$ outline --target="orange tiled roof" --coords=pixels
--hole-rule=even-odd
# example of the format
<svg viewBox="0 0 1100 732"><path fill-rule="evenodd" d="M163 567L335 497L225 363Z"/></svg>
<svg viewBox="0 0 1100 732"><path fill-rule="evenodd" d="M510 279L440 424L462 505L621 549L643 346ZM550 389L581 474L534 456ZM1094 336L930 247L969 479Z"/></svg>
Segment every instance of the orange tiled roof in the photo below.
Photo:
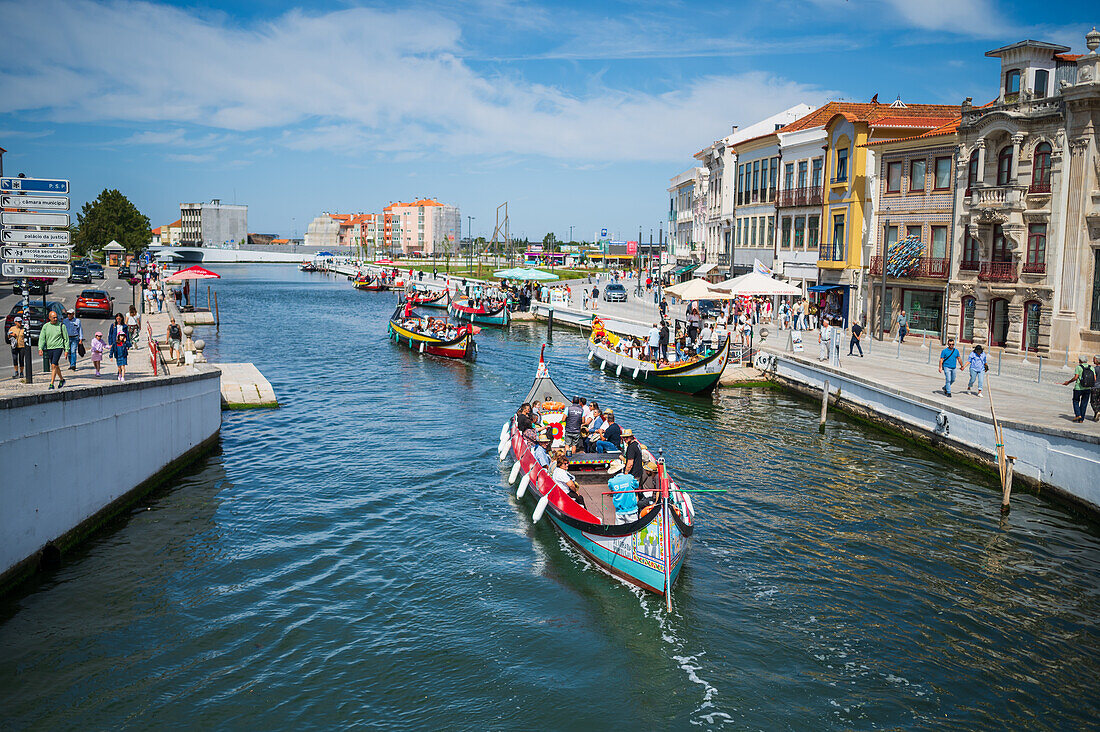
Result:
<svg viewBox="0 0 1100 732"><path fill-rule="evenodd" d="M273 239L271 243L274 244L284 244L289 243L289 239Z"/></svg>
<svg viewBox="0 0 1100 732"><path fill-rule="evenodd" d="M329 216L334 220L339 221L344 221L348 219L353 215L349 214L331 214L330 212Z"/></svg>
<svg viewBox="0 0 1100 732"><path fill-rule="evenodd" d="M175 228L181 228L182 226L182 218L181 218L179 219L178 219L174 222L168 225L168 229Z"/></svg>
<svg viewBox="0 0 1100 732"><path fill-rule="evenodd" d="M154 235L159 236L161 232L162 227L158 227L154 229L150 232Z"/></svg>
<svg viewBox="0 0 1100 732"><path fill-rule="evenodd" d="M873 146L882 145L890 143L903 142L920 139L931 138L948 135L953 135L957 133L961 120L961 116L957 116L943 124L930 130L914 136L884 140L879 140L866 143L866 146Z"/></svg>
<svg viewBox="0 0 1100 732"><path fill-rule="evenodd" d="M1084 54L1078 54L1060 53L1054 55L1055 59L1070 62L1074 62L1081 58Z"/></svg>
<svg viewBox="0 0 1100 732"><path fill-rule="evenodd" d="M913 123L925 118L933 118L928 126L937 126L950 119L959 112L959 105L908 104L903 108L892 107L888 104L876 103L830 102L778 130L778 134L822 127L835 115L841 114L852 121L861 121L876 123L890 118L905 119ZM914 123L907 126L919 126Z"/></svg>

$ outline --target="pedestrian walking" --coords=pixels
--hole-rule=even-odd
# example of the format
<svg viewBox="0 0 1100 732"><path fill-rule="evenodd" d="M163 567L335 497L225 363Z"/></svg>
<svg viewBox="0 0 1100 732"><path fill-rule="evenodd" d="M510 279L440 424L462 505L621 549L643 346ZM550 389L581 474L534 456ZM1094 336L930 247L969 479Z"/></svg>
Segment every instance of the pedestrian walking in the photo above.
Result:
<svg viewBox="0 0 1100 732"><path fill-rule="evenodd" d="M110 353L111 357L115 360L117 368L117 377L119 381L125 381L125 374L128 358L129 343L125 331L119 334L118 342L111 347Z"/></svg>
<svg viewBox="0 0 1100 732"><path fill-rule="evenodd" d="M56 380L58 389L66 384L59 365L62 355L68 347L69 337L63 324L58 319L56 311L50 310L48 316L49 320L43 326L39 336L39 354L43 356L48 360L51 370L51 377L49 389L54 389Z"/></svg>
<svg viewBox="0 0 1100 732"><path fill-rule="evenodd" d="M1096 385L1096 372L1085 356L1080 356L1073 376L1062 385L1073 384L1073 391L1072 402L1074 414L1074 422L1079 423L1084 421L1086 413L1093 390Z"/></svg>
<svg viewBox="0 0 1100 732"><path fill-rule="evenodd" d="M1094 414L1093 421L1100 421L1100 383L1095 383L1092 388L1090 400ZM1092 369L1094 377L1100 367L1100 355L1094 355Z"/></svg>
<svg viewBox="0 0 1100 732"><path fill-rule="evenodd" d="M859 356L864 357L861 345L861 338L863 330L863 327L860 322L854 322L851 327L851 336L848 355L853 357L853 348L859 351Z"/></svg>
<svg viewBox="0 0 1100 732"><path fill-rule="evenodd" d="M102 339L103 333L97 331L94 336L91 342L91 358L95 371L95 376L98 377L101 375L101 363L103 358L104 352L108 350L108 344Z"/></svg>
<svg viewBox="0 0 1100 732"><path fill-rule="evenodd" d="M158 287L156 291L157 307L159 313L163 312L163 308L165 296L164 291L162 287Z"/></svg>
<svg viewBox="0 0 1100 732"><path fill-rule="evenodd" d="M969 373L969 380L966 392L970 393L976 382L977 385L977 396L981 396L984 385L985 378L985 374L988 370L987 355L981 345L975 345L972 351L967 357L967 361Z"/></svg>
<svg viewBox="0 0 1100 732"><path fill-rule="evenodd" d="M181 347L182 335L182 331L180 327L176 322L174 317L170 317L170 321L166 330L166 338L169 345L170 358L174 360L179 364L182 360L182 351Z"/></svg>
<svg viewBox="0 0 1100 732"><path fill-rule="evenodd" d="M903 308L897 317L899 343L904 343L904 339L908 333L908 322L905 310Z"/></svg>
<svg viewBox="0 0 1100 732"><path fill-rule="evenodd" d="M962 358L960 353L956 347L954 338L949 338L946 347L941 351L938 368L940 372L944 374L945 382L943 391L946 396L951 397L951 387L956 379L958 367Z"/></svg>
<svg viewBox="0 0 1100 732"><path fill-rule="evenodd" d="M113 345L117 342L118 336L126 331L126 328L122 313L115 313L115 321L109 330L108 343L109 346Z"/></svg>
<svg viewBox="0 0 1100 732"><path fill-rule="evenodd" d="M667 319L668 311L668 304L666 298L661 298L659 306L659 309L662 319Z"/></svg>
<svg viewBox="0 0 1100 732"><path fill-rule="evenodd" d="M827 361L830 355L829 351L830 345L833 335L833 331L828 318L823 318L819 332L819 361Z"/></svg>
<svg viewBox="0 0 1100 732"><path fill-rule="evenodd" d="M126 320L127 334L130 343L136 343L140 332L141 322L141 318L138 314L135 306L131 304Z"/></svg>
<svg viewBox="0 0 1100 732"><path fill-rule="evenodd" d="M599 289L598 285L599 281L599 277L597 274L597 285L592 289L591 296L591 308L593 311L598 310L599 293Z"/></svg>
<svg viewBox="0 0 1100 732"><path fill-rule="evenodd" d="M589 310L590 294L586 287L583 291L583 304L582 306L584 310Z"/></svg>
<svg viewBox="0 0 1100 732"><path fill-rule="evenodd" d="M69 309L63 322L68 336L68 344L67 351L69 363L69 370L76 371L77 355L83 355L83 338L82 323L76 316L74 310Z"/></svg>
<svg viewBox="0 0 1100 732"><path fill-rule="evenodd" d="M26 345L25 330L23 327L22 317L16 316L13 321L13 326L7 331L8 341L12 351L12 356L14 371L13 378L17 379L24 378L24 366L23 351Z"/></svg>
<svg viewBox="0 0 1100 732"><path fill-rule="evenodd" d="M660 345L660 329L658 323L653 323L651 328L647 334L647 349L649 358L656 363Z"/></svg>

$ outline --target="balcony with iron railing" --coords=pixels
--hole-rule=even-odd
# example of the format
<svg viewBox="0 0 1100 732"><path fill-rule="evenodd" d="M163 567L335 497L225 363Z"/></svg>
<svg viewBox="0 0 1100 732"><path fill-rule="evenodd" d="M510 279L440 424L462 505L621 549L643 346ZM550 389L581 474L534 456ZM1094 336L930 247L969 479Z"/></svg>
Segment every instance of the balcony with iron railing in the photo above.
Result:
<svg viewBox="0 0 1100 732"><path fill-rule="evenodd" d="M999 261L996 262L989 261L981 263L978 273L978 279L983 281L996 282L1013 282L1017 281L1017 267L1014 261L1003 262Z"/></svg>
<svg viewBox="0 0 1100 732"><path fill-rule="evenodd" d="M1028 190L1028 195L1047 194L1051 194L1051 184L1049 180L1045 182L1035 182L1029 185Z"/></svg>
<svg viewBox="0 0 1100 732"><path fill-rule="evenodd" d="M1024 262L1021 269L1024 274L1044 275L1046 268L1045 261L1041 261L1037 262Z"/></svg>
<svg viewBox="0 0 1100 732"><path fill-rule="evenodd" d="M944 280L948 278L949 270L949 259L940 257L929 257L921 256L905 274L894 275L889 272L887 276L905 278L924 278ZM872 256L870 270L871 275L882 275L882 256Z"/></svg>
<svg viewBox="0 0 1100 732"><path fill-rule="evenodd" d="M980 261L976 260L963 259L960 263L959 270L965 272L977 272L980 268Z"/></svg>
<svg viewBox="0 0 1100 732"><path fill-rule="evenodd" d="M819 246L819 262L846 262L846 253L843 243L835 244L828 242L822 242Z"/></svg>
<svg viewBox="0 0 1100 732"><path fill-rule="evenodd" d="M814 205L821 205L823 198L823 193L820 186L811 186L807 187L792 188L781 191L779 197L779 207L785 207L805 206Z"/></svg>

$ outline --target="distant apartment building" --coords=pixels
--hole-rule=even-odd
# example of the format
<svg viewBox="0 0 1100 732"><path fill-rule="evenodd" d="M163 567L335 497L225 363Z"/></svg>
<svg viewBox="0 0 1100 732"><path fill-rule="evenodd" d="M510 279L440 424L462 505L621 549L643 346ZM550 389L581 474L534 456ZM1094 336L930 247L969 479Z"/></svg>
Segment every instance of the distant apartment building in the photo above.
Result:
<svg viewBox="0 0 1100 732"><path fill-rule="evenodd" d="M178 219L174 222L167 225L163 225L152 230L152 246L179 246L182 233L182 219Z"/></svg>
<svg viewBox="0 0 1100 732"><path fill-rule="evenodd" d="M432 256L455 250L459 241L461 220L459 208L431 199L421 199L416 201L391 203L383 209L382 219L383 245L388 253L409 256Z"/></svg>
<svg viewBox="0 0 1100 732"><path fill-rule="evenodd" d="M705 227L705 211L704 207L707 170L702 167L692 167L671 179L668 190L670 197L668 250L671 258L682 261L689 260L699 261L701 257L703 234ZM696 202L700 202L697 222Z"/></svg>
<svg viewBox="0 0 1100 732"><path fill-rule="evenodd" d="M218 247L239 245L247 242L247 205L223 204L217 198L208 203L180 203L181 229L180 245L196 247Z"/></svg>
<svg viewBox="0 0 1100 732"><path fill-rule="evenodd" d="M350 218L352 214L332 214L328 212L324 212L319 216L313 219L307 227L304 239L306 246L315 247L336 247L338 242L341 224Z"/></svg>

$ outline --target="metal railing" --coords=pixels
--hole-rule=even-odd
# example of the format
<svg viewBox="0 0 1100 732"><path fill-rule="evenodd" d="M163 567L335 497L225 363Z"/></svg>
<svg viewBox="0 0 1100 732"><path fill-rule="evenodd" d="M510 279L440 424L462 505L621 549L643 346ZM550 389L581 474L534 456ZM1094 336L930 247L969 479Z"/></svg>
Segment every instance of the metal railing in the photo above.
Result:
<svg viewBox="0 0 1100 732"><path fill-rule="evenodd" d="M1047 194L1051 193L1051 184L1049 180L1045 182L1038 182L1030 184L1028 190L1028 194Z"/></svg>
<svg viewBox="0 0 1100 732"><path fill-rule="evenodd" d="M982 262L979 270L978 277L979 280L995 282L1015 282L1017 279L1017 271L1015 262Z"/></svg>
<svg viewBox="0 0 1100 732"><path fill-rule="evenodd" d="M940 279L947 279L949 271L949 262L948 258L926 257L920 257L913 267L905 274L889 276L904 278L914 278L918 277ZM871 275L882 275L882 256L872 256L870 270Z"/></svg>
<svg viewBox="0 0 1100 732"><path fill-rule="evenodd" d="M1022 266L1022 272L1028 274L1045 274L1046 265L1045 262L1025 262Z"/></svg>
<svg viewBox="0 0 1100 732"><path fill-rule="evenodd" d="M812 205L817 205L822 203L823 197L822 189L818 186L810 186L782 190L779 195L779 207L788 207Z"/></svg>

